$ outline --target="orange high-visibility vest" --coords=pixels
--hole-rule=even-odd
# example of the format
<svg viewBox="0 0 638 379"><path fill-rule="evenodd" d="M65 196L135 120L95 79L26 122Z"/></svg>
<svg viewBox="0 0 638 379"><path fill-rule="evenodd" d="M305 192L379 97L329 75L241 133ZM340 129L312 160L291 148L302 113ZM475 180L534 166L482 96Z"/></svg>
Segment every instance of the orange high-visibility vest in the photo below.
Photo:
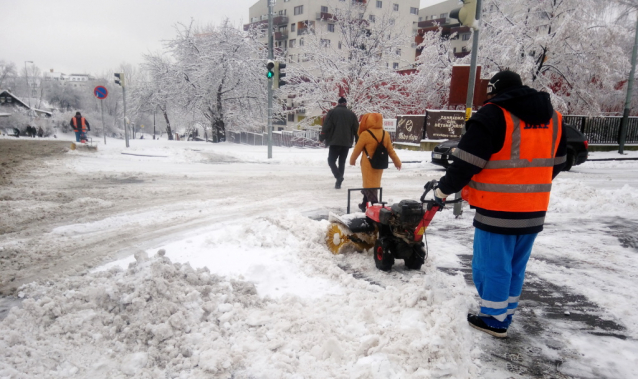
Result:
<svg viewBox="0 0 638 379"><path fill-rule="evenodd" d="M505 139L502 149L498 152L492 155L480 172L472 177L471 181L464 189L468 202L473 206L489 210L511 212L524 212L547 211L551 191L553 168L556 163L555 158L562 132L562 115L554 110L551 120L547 124L535 125L527 124L505 109L501 108L505 117L506 127Z"/></svg>
<svg viewBox="0 0 638 379"><path fill-rule="evenodd" d="M74 117L72 119L74 130L76 132L78 132L77 119L78 118ZM85 132L86 132L86 125L85 118L83 117L81 117L81 121L82 131Z"/></svg>

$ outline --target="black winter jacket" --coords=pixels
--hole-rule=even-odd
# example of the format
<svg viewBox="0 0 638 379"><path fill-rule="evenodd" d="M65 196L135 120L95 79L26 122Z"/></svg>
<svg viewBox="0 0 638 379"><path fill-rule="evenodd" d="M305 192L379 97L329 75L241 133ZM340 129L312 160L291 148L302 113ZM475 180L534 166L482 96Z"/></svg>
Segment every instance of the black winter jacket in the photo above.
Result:
<svg viewBox="0 0 638 379"><path fill-rule="evenodd" d="M526 86L518 86L504 92L487 101L485 105L466 122L466 132L462 137L458 145L459 149L486 160L493 154L501 150L504 144L506 127L505 120L502 110L497 106L492 104L497 104L512 113L527 124L545 124L552 118L553 110L549 95ZM439 188L444 194L452 194L459 191L470 182L471 178L482 169L460 159L454 159L453 163L447 168L445 176L440 179ZM492 217L519 220L544 218L546 212L505 212L476 208L476 213L488 217ZM475 219L474 226L480 229L491 232L510 235L538 233L543 230L543 225L517 228L509 227L495 227L481 223ZM566 157L566 134L564 125L561 125L562 131L556 157ZM554 166L553 171L553 177L557 176L565 164L561 163Z"/></svg>
<svg viewBox="0 0 638 379"><path fill-rule="evenodd" d="M357 116L344 105L339 105L328 112L324 120L321 133L319 137L320 141L325 141L326 146L344 146L351 147L358 139L358 131L359 125Z"/></svg>

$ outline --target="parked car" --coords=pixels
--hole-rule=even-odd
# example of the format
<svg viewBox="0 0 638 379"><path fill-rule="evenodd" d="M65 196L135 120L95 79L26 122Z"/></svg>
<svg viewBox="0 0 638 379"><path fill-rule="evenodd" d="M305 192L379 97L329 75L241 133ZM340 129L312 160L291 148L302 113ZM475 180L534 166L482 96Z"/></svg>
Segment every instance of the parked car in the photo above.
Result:
<svg viewBox="0 0 638 379"><path fill-rule="evenodd" d="M575 165L583 164L588 158L588 142L584 134L583 134L571 125L565 124L566 128L567 146L567 162L562 171L568 171ZM432 163L438 165L442 166L447 168L452 162L453 157L450 154L451 149L457 147L459 139L451 139L441 143L434 148L432 154Z"/></svg>

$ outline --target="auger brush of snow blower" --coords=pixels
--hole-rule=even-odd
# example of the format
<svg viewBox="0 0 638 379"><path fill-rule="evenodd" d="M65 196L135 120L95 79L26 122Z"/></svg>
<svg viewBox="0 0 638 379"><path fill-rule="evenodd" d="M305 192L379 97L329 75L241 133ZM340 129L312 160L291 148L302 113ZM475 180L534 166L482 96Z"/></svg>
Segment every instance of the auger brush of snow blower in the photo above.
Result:
<svg viewBox="0 0 638 379"><path fill-rule="evenodd" d="M330 213L329 216L330 225L326 234L326 245L333 254L340 254L349 251L362 251L372 248L377 238L377 232L376 227L363 217L359 216L355 214L340 216Z"/></svg>

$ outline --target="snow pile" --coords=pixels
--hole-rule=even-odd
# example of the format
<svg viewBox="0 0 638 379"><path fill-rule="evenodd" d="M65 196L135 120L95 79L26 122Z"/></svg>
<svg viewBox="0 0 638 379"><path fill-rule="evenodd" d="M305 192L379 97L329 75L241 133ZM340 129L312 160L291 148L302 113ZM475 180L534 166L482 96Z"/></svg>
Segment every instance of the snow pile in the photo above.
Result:
<svg viewBox="0 0 638 379"><path fill-rule="evenodd" d="M284 296L280 299L260 298L252 284L242 281L230 280L211 274L207 268L194 269L188 264L172 263L162 249L153 259L147 259L145 253L140 253L126 271L117 267L47 285L31 284L23 288L24 301L21 309L15 308L0 325L0 349L4 354L0 367L0 377L25 378L35 377L52 378L156 378L160 377L201 378L324 378L328 377L373 378L390 378L408 375L413 378L449 377L472 378L477 376L479 350L474 347L464 317L469 302L462 276L451 277L428 266L426 275L405 276L401 288L389 286L384 287L356 279L342 271L340 280L346 281L345 295L307 301L295 296Z"/></svg>

